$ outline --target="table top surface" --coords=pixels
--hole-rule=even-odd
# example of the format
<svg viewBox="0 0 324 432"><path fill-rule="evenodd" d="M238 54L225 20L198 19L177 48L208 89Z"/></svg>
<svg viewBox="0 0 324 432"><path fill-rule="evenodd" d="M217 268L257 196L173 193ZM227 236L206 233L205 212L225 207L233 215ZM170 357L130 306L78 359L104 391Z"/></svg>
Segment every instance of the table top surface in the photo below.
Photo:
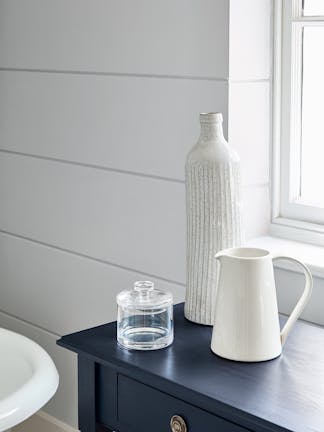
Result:
<svg viewBox="0 0 324 432"><path fill-rule="evenodd" d="M182 389L188 396L190 402L200 399L223 407L237 413L248 419L257 418L266 431L268 424L270 430L301 432L324 432L324 328L298 321L292 331L285 345L281 356L271 361L256 363L241 363L222 359L211 352L210 345L212 328L192 323L185 319L183 313L183 303L174 307L175 340L171 346L163 350L151 351L129 351L122 348L116 343L116 322L100 326L62 337L57 344L88 357L99 363L120 366L127 370L133 370L163 381Z"/></svg>

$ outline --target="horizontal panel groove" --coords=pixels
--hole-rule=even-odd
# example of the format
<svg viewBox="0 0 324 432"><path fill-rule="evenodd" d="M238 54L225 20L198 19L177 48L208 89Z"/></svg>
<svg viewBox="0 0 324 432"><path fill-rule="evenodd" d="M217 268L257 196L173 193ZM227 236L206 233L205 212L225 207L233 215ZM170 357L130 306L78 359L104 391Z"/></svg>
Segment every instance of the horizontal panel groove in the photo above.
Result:
<svg viewBox="0 0 324 432"><path fill-rule="evenodd" d="M184 287L186 286L184 283L159 276L139 270L108 261L101 259L93 257L89 255L78 252L72 250L57 246L21 235L19 234L0 229L0 233L17 238L21 239L50 248L66 253L81 257L86 259L117 268L127 271L142 275L146 277L151 277L161 281Z"/></svg>
<svg viewBox="0 0 324 432"><path fill-rule="evenodd" d="M0 67L0 71L9 72L41 73L50 74L59 74L100 76L134 78L170 79L189 80L207 81L211 81L227 83L257 83L268 82L272 80L271 76L263 78L239 79L232 79L228 77L197 76L185 75L176 75L154 74L125 73L113 72L89 71L68 70L52 69L24 68L18 68Z"/></svg>
<svg viewBox="0 0 324 432"><path fill-rule="evenodd" d="M245 84L260 83L267 83L271 82L272 78L270 75L269 77L261 78L249 79L251 78L243 79L233 79L229 78L228 81L229 84L242 84L247 83Z"/></svg>
<svg viewBox="0 0 324 432"><path fill-rule="evenodd" d="M63 335L54 332L48 329L38 325L30 321L23 319L22 318L15 315L7 312L7 311L0 309L0 314L5 315L5 316L18 321L25 325L31 326L39 331L41 331L44 333L45 333L51 337L54 337L55 339L60 337Z"/></svg>
<svg viewBox="0 0 324 432"><path fill-rule="evenodd" d="M104 76L134 78L171 79L207 81L226 82L228 81L228 77L197 76L189 75L155 74L133 73L108 72L94 71L65 70L57 69L21 68L14 68L0 67L0 71L13 72L22 72L39 73L60 74L83 75Z"/></svg>
<svg viewBox="0 0 324 432"><path fill-rule="evenodd" d="M8 154L33 158L49 161L60 163L73 165L87 168L91 168L105 171L114 172L121 174L143 177L148 178L178 183L184 184L184 180L176 179L168 177L161 176L133 171L125 170L98 165L94 164L90 164L82 162L72 161L74 160L68 160L46 156L39 155L3 149L0 148L0 153L4 153Z"/></svg>
<svg viewBox="0 0 324 432"><path fill-rule="evenodd" d="M171 182L176 183L184 184L186 182L184 180L168 177L161 176L126 170L119 169L110 167L93 164L89 164L75 161L71 160L67 160L53 157L15 151L3 149L0 148L0 153L2 153L19 156L38 159L46 161L49 161L88 168L100 170L133 176L141 177L158 180ZM261 182L257 183L249 183L241 185L243 188L258 187L263 187L268 185L268 182Z"/></svg>

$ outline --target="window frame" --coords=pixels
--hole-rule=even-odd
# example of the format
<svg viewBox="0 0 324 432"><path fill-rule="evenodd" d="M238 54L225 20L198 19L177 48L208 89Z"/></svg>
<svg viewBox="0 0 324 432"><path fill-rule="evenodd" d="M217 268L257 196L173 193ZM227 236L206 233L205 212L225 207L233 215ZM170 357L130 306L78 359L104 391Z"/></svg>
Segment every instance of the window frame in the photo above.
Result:
<svg viewBox="0 0 324 432"><path fill-rule="evenodd" d="M302 73L302 37L304 25L315 26L324 23L324 18L316 16L302 16L302 0L274 0L273 41L273 80L272 113L273 133L271 185L272 193L272 209L270 233L274 235L300 241L324 246L324 209L296 202L299 194L300 162L301 126L301 95ZM292 103L296 108L291 110Z"/></svg>

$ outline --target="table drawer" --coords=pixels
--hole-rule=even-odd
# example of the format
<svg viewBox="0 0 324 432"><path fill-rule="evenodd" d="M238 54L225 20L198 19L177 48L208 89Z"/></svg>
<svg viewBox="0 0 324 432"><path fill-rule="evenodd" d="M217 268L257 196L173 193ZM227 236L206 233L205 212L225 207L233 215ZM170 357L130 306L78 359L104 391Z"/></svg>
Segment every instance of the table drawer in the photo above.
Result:
<svg viewBox="0 0 324 432"><path fill-rule="evenodd" d="M212 414L206 411L153 388L123 375L118 375L118 422L121 428L121 432L166 432L171 431L170 422L172 416L177 415L182 417L186 424L187 432L245 432L248 430Z"/></svg>

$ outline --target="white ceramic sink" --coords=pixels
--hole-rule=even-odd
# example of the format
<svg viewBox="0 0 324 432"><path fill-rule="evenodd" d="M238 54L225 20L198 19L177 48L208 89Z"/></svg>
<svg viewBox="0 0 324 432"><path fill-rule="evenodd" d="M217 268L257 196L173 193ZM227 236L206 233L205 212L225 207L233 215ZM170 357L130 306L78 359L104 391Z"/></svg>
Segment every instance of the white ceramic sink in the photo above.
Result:
<svg viewBox="0 0 324 432"><path fill-rule="evenodd" d="M31 340L19 334L0 328L0 432L4 431L16 425L29 417L39 410L54 394L58 386L59 378L56 368L52 360L45 350Z"/></svg>

